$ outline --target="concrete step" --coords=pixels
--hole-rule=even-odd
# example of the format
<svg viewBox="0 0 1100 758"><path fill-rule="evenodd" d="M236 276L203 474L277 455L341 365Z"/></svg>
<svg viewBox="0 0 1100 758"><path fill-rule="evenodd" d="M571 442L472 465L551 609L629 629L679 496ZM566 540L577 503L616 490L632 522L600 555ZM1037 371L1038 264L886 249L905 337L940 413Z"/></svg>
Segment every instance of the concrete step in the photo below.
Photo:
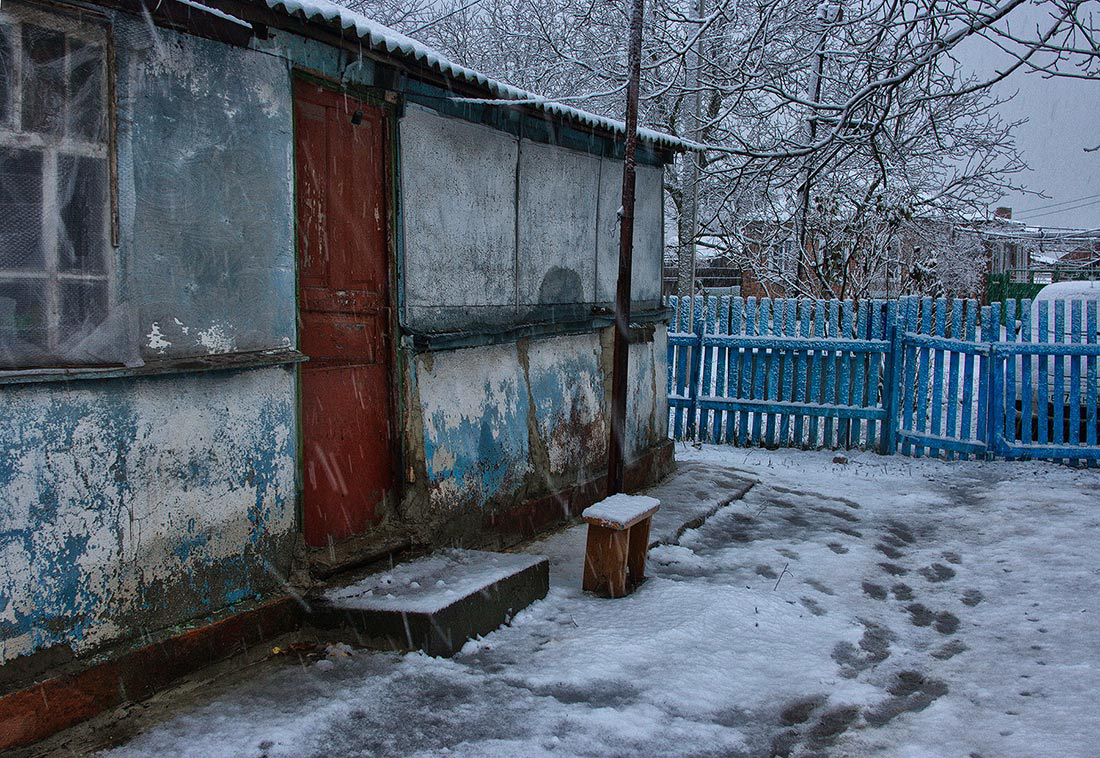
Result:
<svg viewBox="0 0 1100 758"><path fill-rule="evenodd" d="M451 657L470 639L491 632L524 608L547 594L549 587L549 562L545 556L452 549L445 549L406 563L399 564L389 571L370 575L351 585L329 589L312 607L311 622L322 628L348 628L355 634L357 641L366 646L394 650L421 650L433 656Z"/></svg>

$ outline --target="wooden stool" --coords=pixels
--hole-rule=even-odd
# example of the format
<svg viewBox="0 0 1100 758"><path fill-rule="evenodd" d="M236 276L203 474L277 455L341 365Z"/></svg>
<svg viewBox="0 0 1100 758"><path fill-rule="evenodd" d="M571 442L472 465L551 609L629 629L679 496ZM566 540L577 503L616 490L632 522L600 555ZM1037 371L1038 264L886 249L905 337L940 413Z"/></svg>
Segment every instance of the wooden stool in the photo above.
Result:
<svg viewBox="0 0 1100 758"><path fill-rule="evenodd" d="M652 515L658 510L660 503L653 497L617 494L583 510L582 517L589 524L583 578L583 589L605 597L618 598L629 594L643 581Z"/></svg>

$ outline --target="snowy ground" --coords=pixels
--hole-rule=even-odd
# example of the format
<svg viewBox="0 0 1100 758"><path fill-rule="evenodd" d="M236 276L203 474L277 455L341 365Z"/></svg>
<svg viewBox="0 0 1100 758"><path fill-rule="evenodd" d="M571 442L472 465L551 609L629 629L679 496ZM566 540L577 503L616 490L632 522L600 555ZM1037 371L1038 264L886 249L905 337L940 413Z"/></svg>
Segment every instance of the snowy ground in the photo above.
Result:
<svg viewBox="0 0 1100 758"><path fill-rule="evenodd" d="M552 593L452 660L364 652L302 668L294 664L272 670L154 727L111 755L275 756L394 755L524 756L560 755L869 756L993 758L1096 755L1100 736L1100 607L1100 473L1028 463L950 463L857 453L847 465L833 464L831 453L746 451L712 447L677 450L679 461L725 467L730 475L759 480L752 489L671 544L650 552L650 580L629 598L612 601L585 596L579 590L584 527L568 529L527 548L552 558Z"/></svg>

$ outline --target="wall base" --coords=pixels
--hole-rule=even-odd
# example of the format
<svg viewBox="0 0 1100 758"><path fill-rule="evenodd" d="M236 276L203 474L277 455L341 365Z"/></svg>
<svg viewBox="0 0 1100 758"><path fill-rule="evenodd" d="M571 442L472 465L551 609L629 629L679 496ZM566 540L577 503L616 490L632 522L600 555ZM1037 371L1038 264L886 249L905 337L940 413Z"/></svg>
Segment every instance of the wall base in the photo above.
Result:
<svg viewBox="0 0 1100 758"><path fill-rule="evenodd" d="M528 539L549 528L578 516L588 506L604 498L606 491L606 475L561 491L541 497L501 513L490 515L485 522L487 529L510 542ZM629 463L626 467L624 478L624 489L628 492L634 492L655 484L669 474L675 467L673 440L664 440L641 457Z"/></svg>
<svg viewBox="0 0 1100 758"><path fill-rule="evenodd" d="M128 701L140 701L167 687L179 678L232 655L252 645L301 628L301 608L295 599L285 597L207 625L198 627L92 665L78 673L61 674L0 697L0 751L29 745Z"/></svg>
<svg viewBox="0 0 1100 758"><path fill-rule="evenodd" d="M82 670L65 672L0 696L0 751L27 746L124 703L141 701L172 685L176 680L264 641L301 630L311 619L296 599L284 596L252 609L125 652L104 652ZM605 476L529 502L486 519L485 527L501 541L515 543L577 516L585 507L605 497ZM625 483L627 491L636 491L655 484L674 469L674 442L667 439L627 466Z"/></svg>

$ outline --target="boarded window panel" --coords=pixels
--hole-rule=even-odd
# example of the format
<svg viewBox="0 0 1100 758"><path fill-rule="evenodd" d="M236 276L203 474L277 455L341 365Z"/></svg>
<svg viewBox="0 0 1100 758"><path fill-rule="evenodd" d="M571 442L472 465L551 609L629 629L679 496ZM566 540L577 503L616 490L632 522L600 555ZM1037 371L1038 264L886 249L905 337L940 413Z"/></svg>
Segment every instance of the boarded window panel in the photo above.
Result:
<svg viewBox="0 0 1100 758"><path fill-rule="evenodd" d="M69 37L69 45L70 85L68 134L70 138L96 142L103 142L104 134L105 110L103 106L104 82L104 53L103 48Z"/></svg>
<svg viewBox="0 0 1100 758"><path fill-rule="evenodd" d="M0 362L7 356L21 362L25 361L37 351L32 352L30 348L44 349L48 346L49 328L45 304L46 281L37 279L7 280L0 279Z"/></svg>
<svg viewBox="0 0 1100 758"><path fill-rule="evenodd" d="M11 126L14 83L14 68L13 47L11 35L12 31L11 27L0 23L0 125Z"/></svg>
<svg viewBox="0 0 1100 758"><path fill-rule="evenodd" d="M65 88L64 78L65 38L63 33L24 23L23 28L22 125L23 131L47 134L58 134L62 132Z"/></svg>
<svg viewBox="0 0 1100 758"><path fill-rule="evenodd" d="M58 162L58 195L61 212L59 234L58 266L61 271L97 273L104 271L103 253L105 240L104 217L105 201L106 166L104 159L66 155L60 155Z"/></svg>
<svg viewBox="0 0 1100 758"><path fill-rule="evenodd" d="M42 155L35 151L14 148L0 147L0 269L41 268L44 264L41 215L42 201Z"/></svg>
<svg viewBox="0 0 1100 758"><path fill-rule="evenodd" d="M64 281L60 282L60 339L64 340L72 332L88 332L103 321L107 315L107 287L105 281Z"/></svg>

